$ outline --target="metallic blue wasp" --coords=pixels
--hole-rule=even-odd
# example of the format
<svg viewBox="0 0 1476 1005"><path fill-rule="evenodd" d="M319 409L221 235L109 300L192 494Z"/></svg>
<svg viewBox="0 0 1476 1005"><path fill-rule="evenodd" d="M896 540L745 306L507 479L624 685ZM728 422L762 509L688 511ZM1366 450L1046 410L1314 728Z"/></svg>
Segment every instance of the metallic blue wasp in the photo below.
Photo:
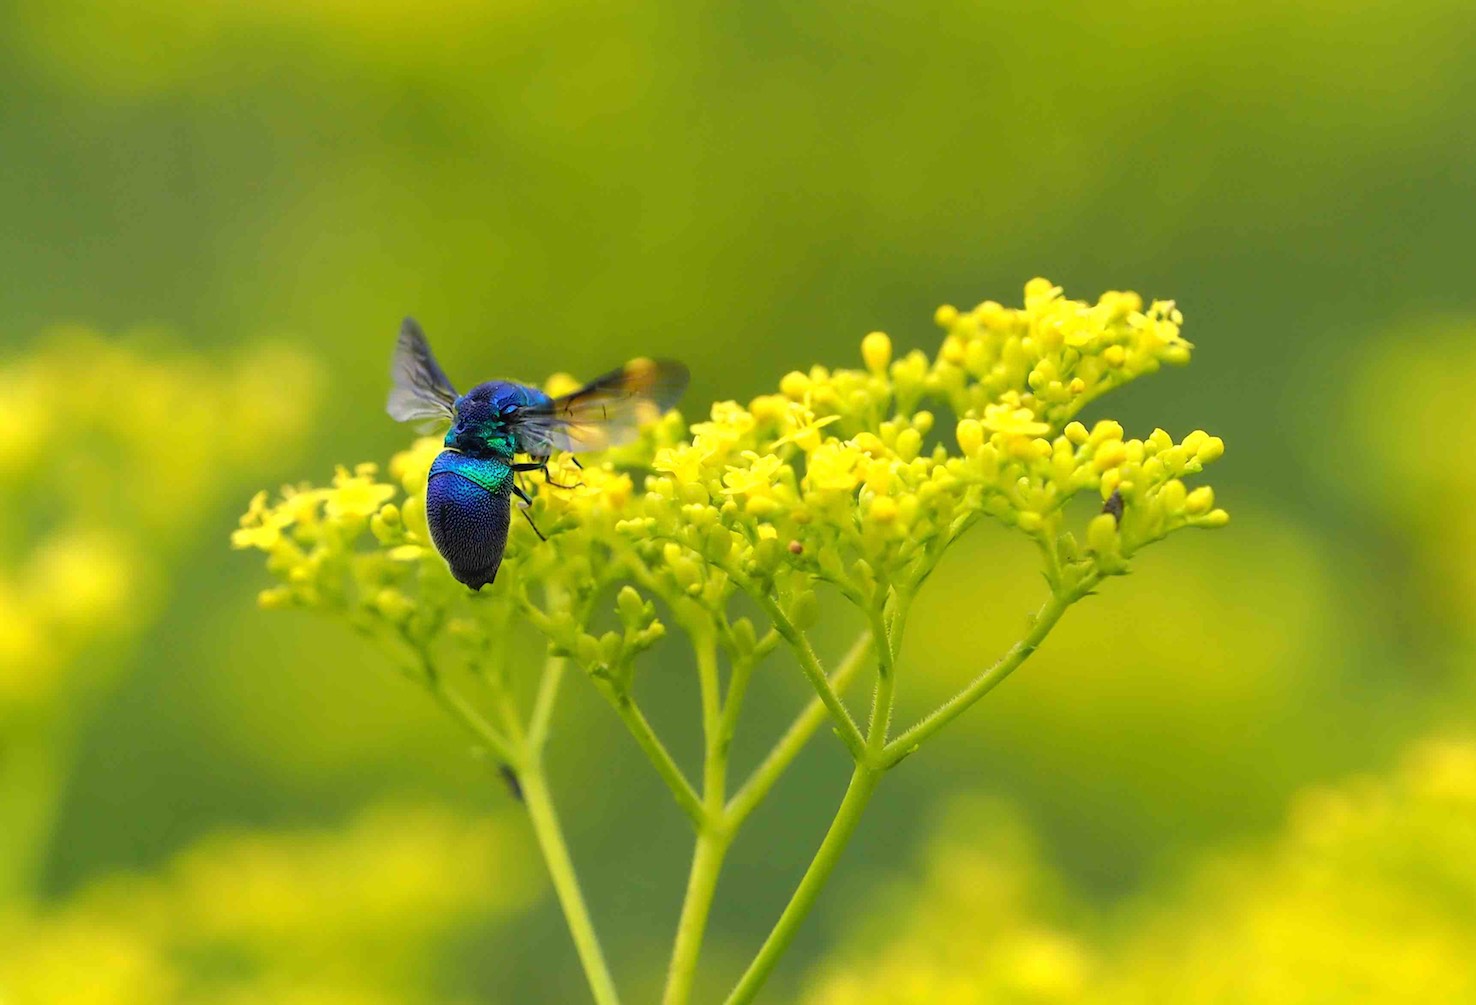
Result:
<svg viewBox="0 0 1476 1005"><path fill-rule="evenodd" d="M532 501L515 479L520 472L546 470L554 451L573 453L603 449L631 441L641 427L675 405L688 384L689 374L683 363L667 360L638 359L597 378L572 393L554 399L533 387L510 381L488 381L459 396L434 357L424 333L412 318L403 320L394 356L387 411L395 420L437 424L450 421L443 449L432 465L427 486L426 514L432 540L456 579L475 591L493 582L501 562L509 526L512 494L528 506ZM517 454L527 455L528 462L516 462Z"/></svg>

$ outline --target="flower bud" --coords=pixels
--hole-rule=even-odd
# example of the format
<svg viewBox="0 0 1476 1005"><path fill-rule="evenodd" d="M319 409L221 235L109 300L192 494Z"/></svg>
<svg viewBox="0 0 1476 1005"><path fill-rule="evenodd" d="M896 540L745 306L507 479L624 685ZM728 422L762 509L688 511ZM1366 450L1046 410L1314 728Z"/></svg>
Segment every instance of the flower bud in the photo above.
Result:
<svg viewBox="0 0 1476 1005"><path fill-rule="evenodd" d="M587 667L601 662L601 649L599 640L587 633L581 633L577 636L574 651L574 655L580 663Z"/></svg>
<svg viewBox="0 0 1476 1005"><path fill-rule="evenodd" d="M757 644L756 632L752 621L746 617L740 617L731 626L735 647L740 655L747 656L753 652Z"/></svg>
<svg viewBox="0 0 1476 1005"><path fill-rule="evenodd" d="M972 456L982 447L984 440L984 432L981 424L977 419L967 418L958 422L955 433L961 452L966 456Z"/></svg>
<svg viewBox="0 0 1476 1005"><path fill-rule="evenodd" d="M1201 463L1210 463L1222 456L1224 452L1224 442L1220 437L1210 436L1199 446L1196 456Z"/></svg>
<svg viewBox="0 0 1476 1005"><path fill-rule="evenodd" d="M862 357L868 370L875 376L884 376L892 358L892 344L890 339L884 332L870 332L862 341L861 348Z"/></svg>
<svg viewBox="0 0 1476 1005"><path fill-rule="evenodd" d="M798 371L791 371L780 380L780 392L792 400L799 401L803 399L811 384L810 378L805 374Z"/></svg>
<svg viewBox="0 0 1476 1005"><path fill-rule="evenodd" d="M1169 513L1178 513L1184 509L1188 492L1183 482L1177 479L1172 479L1163 484L1158 493L1158 500L1165 511Z"/></svg>
<svg viewBox="0 0 1476 1005"><path fill-rule="evenodd" d="M1210 486L1201 486L1188 494L1185 504L1185 511L1192 515L1206 514L1214 505L1214 492Z"/></svg>
<svg viewBox="0 0 1476 1005"><path fill-rule="evenodd" d="M870 519L880 525L889 525L895 521L899 512L899 507L895 500L887 496L881 496L873 499L869 512Z"/></svg>
<svg viewBox="0 0 1476 1005"><path fill-rule="evenodd" d="M789 612L790 620L801 630L808 629L818 622L820 611L818 599L813 590L804 590L796 595L791 605Z"/></svg>
<svg viewBox="0 0 1476 1005"><path fill-rule="evenodd" d="M905 461L911 461L917 457L922 445L922 436L915 428L908 428L903 430L897 435L895 448L899 456Z"/></svg>
<svg viewBox="0 0 1476 1005"><path fill-rule="evenodd" d="M1103 513L1094 517L1088 526L1087 535L1088 546L1095 551L1102 554L1115 554L1118 547L1117 520L1111 513Z"/></svg>
<svg viewBox="0 0 1476 1005"><path fill-rule="evenodd" d="M625 585L618 593L616 603L617 609L623 622L632 626L642 623L646 618L645 604L637 590L629 585Z"/></svg>
<svg viewBox="0 0 1476 1005"><path fill-rule="evenodd" d="M1128 452L1126 446L1119 440L1111 440L1099 447L1094 456L1094 464L1099 473L1111 468L1115 468L1128 459Z"/></svg>

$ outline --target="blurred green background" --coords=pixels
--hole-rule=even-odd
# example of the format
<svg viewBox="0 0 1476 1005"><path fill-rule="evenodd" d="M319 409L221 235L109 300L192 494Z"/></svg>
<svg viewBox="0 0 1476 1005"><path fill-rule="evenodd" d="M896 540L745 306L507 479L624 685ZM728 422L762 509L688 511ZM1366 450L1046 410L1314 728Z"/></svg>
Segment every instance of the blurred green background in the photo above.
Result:
<svg viewBox="0 0 1476 1005"><path fill-rule="evenodd" d="M1223 534L1175 538L1075 612L1027 669L891 780L769 995L856 1002L896 984L900 1001L1073 1001L1106 958L1228 912L1195 878L1231 852L1257 877L1295 836L1307 791L1366 776L1389 798L1423 799L1422 765L1462 765L1476 681L1476 454L1468 442L1476 373L1476 292L1469 249L1476 220L1476 19L1458 0L1340 3L603 3L123 3L22 0L0 6L1 296L0 828L11 1001L583 1001L571 949L513 804L450 724L342 625L256 610L263 573L225 542L252 491L395 452L408 436L383 414L388 354L401 315L418 316L455 380L597 372L637 354L678 355L693 367L687 410L768 390L785 370L855 360L859 336L883 328L902 349L936 346L935 305L1018 300L1024 280L1043 274L1080 298L1118 287L1179 301L1196 359L1099 405L1135 434L1207 428L1229 445L1212 481L1235 520ZM570 688L553 767L577 862L630 1001L653 998L679 901L689 837L633 746L588 689ZM902 978L845 988L824 974L867 974L866 921L890 895L928 899L936 858L952 847L1049 877L1050 907L1024 905L1016 931L1066 931L1026 947L1025 980L1001 985L962 933L954 985L909 996ZM1041 582L1019 544L985 528L941 568L910 627L904 717L920 712L1017 638ZM733 853L706 957L709 996L728 984L768 929L830 816L845 774L839 747L821 737ZM1327 935L1326 962L1386 951L1413 912L1437 942L1476 938L1476 878L1446 855L1419 873L1430 897L1356 939ZM797 673L775 659L746 738L755 750L804 695ZM693 690L677 646L647 676L655 714L678 730ZM1401 987L1470 989L1476 976L1432 949ZM1379 862L1440 843L1435 824L1371 841ZM96 951L119 973L86 982L67 972ZM1198 1000L1273 1001L1267 986ZM1428 756L1431 735L1458 753Z"/></svg>

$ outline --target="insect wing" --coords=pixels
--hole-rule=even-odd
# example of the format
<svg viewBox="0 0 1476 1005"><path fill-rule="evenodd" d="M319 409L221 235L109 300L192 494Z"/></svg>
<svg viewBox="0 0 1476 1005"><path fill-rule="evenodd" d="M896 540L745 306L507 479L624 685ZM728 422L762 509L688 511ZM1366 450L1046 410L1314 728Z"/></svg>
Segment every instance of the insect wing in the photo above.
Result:
<svg viewBox="0 0 1476 1005"><path fill-rule="evenodd" d="M402 323L392 363L392 387L386 405L390 416L398 421L447 421L453 416L456 391L435 359L425 335L413 318L406 317Z"/></svg>
<svg viewBox="0 0 1476 1005"><path fill-rule="evenodd" d="M530 445L529 453L597 451L627 443L637 437L640 427L655 420L678 402L689 381L688 367L676 361L641 358L593 380L580 389L542 405L522 410L516 418L521 441Z"/></svg>

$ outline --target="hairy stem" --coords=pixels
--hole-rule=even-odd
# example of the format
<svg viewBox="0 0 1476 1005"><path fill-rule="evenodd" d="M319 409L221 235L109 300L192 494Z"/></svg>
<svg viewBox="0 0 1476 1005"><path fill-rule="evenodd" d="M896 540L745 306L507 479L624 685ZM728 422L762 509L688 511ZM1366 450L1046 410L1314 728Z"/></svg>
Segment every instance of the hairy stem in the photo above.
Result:
<svg viewBox="0 0 1476 1005"><path fill-rule="evenodd" d="M865 756L865 742L855 721L827 677L807 637L793 624L777 602L765 593L756 598L783 638L788 642L798 658L802 670L837 727L837 731L854 759L859 760Z"/></svg>
<svg viewBox="0 0 1476 1005"><path fill-rule="evenodd" d="M695 826L700 826L705 814L702 801L693 787L628 691L617 689L603 682L597 682L602 692L670 791L678 805Z"/></svg>
<svg viewBox="0 0 1476 1005"><path fill-rule="evenodd" d="M867 758L875 759L881 752L886 742L895 696L896 680L895 659L900 640L895 630L900 624L901 616L890 619L878 609L871 614L872 633L876 640L878 671L866 741Z"/></svg>

